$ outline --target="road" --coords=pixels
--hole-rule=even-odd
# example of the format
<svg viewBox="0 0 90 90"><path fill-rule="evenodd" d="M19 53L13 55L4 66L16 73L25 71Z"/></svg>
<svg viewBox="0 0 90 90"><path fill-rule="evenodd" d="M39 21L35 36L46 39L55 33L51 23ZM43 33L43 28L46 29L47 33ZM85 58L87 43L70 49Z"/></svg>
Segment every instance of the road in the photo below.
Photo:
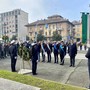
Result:
<svg viewBox="0 0 90 90"><path fill-rule="evenodd" d="M87 63L87 59L85 57L85 53L78 53L76 57L76 63L75 67L69 67L70 63L69 57L68 54L66 55L65 60L65 64L66 65L62 66L59 64L54 64L53 55L52 53L52 62L50 63L44 62L46 63L40 62L38 63L38 67L37 71L38 75L34 77L37 77L45 79L54 81L66 84L67 84L83 87L88 87L89 80L88 79L88 72ZM9 58L0 60L0 69L3 70L9 70L10 72L10 58L8 57ZM18 56L17 64L16 68L18 69L16 70L20 70L21 67L22 69L22 61ZM31 69L27 62L25 62L25 68ZM31 75L33 74L28 74Z"/></svg>

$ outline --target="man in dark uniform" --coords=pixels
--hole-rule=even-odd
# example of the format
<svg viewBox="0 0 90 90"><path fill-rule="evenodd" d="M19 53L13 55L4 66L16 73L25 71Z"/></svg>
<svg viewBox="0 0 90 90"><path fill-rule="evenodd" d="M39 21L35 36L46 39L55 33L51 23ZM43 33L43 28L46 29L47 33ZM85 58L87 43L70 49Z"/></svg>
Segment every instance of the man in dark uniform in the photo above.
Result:
<svg viewBox="0 0 90 90"><path fill-rule="evenodd" d="M15 40L13 40L12 39L11 44L9 48L9 51L11 59L11 68L12 72L16 72L15 65L16 67L17 55L17 47L15 43Z"/></svg>
<svg viewBox="0 0 90 90"><path fill-rule="evenodd" d="M49 45L49 41L46 45L46 47L47 57L48 61L46 62L51 62L51 50Z"/></svg>
<svg viewBox="0 0 90 90"><path fill-rule="evenodd" d="M41 47L41 43L39 42L37 43L38 49L38 60L40 63L40 55Z"/></svg>
<svg viewBox="0 0 90 90"><path fill-rule="evenodd" d="M36 43L32 43L32 73L33 75L37 75L36 71L37 69L38 56L38 47Z"/></svg>
<svg viewBox="0 0 90 90"><path fill-rule="evenodd" d="M64 65L64 58L65 54L64 47L64 42L62 40L59 47L60 52L60 56L61 62L60 60L60 65Z"/></svg>
<svg viewBox="0 0 90 90"><path fill-rule="evenodd" d="M77 48L76 43L72 40L70 45L69 46L68 50L70 58L70 68L71 66L75 67L75 57L77 53Z"/></svg>
<svg viewBox="0 0 90 90"><path fill-rule="evenodd" d="M54 49L54 63L58 63L58 50L56 42L55 42L53 47Z"/></svg>

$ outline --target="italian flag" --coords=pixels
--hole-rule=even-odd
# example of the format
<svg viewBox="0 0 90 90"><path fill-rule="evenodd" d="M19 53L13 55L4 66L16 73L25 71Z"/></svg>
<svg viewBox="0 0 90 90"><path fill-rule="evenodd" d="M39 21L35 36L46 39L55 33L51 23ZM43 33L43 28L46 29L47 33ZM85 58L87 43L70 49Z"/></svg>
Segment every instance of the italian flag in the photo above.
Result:
<svg viewBox="0 0 90 90"><path fill-rule="evenodd" d="M83 11L82 16L82 43L86 43L90 45L90 13L84 13Z"/></svg>

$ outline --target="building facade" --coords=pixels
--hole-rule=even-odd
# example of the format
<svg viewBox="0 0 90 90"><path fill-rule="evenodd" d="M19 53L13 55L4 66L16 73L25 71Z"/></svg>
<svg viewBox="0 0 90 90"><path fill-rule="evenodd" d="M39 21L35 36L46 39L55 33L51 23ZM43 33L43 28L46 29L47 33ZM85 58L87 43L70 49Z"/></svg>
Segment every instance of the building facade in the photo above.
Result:
<svg viewBox="0 0 90 90"><path fill-rule="evenodd" d="M17 38L20 42L20 40L24 40L26 38L27 32L27 27L26 29L25 25L28 24L28 13L27 13L20 9L16 9L8 12L2 13L0 13L0 37L7 36L10 38L8 39L12 38L13 35L17 36Z"/></svg>
<svg viewBox="0 0 90 90"><path fill-rule="evenodd" d="M73 22L74 26L73 28L75 32L75 39L78 41L82 41L82 22L80 21L73 21L72 24Z"/></svg>
<svg viewBox="0 0 90 90"><path fill-rule="evenodd" d="M54 15L49 17L48 18L43 20L39 20L35 22L31 23L27 25L26 25L28 33L28 37L29 35L30 39L35 40L35 34L38 33L36 34L41 34L45 36L47 39L47 40L51 40L52 37L54 32L57 31L59 35L60 34L62 36L63 40L67 40L71 38L74 34L73 33L73 26L74 26L68 19L64 19L62 16L58 15Z"/></svg>

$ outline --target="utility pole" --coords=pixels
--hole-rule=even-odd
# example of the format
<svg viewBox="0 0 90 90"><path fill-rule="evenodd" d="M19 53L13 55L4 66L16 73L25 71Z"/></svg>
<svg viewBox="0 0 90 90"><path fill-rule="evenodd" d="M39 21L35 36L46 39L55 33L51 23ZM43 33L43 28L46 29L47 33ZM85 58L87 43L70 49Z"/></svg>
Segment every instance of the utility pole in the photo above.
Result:
<svg viewBox="0 0 90 90"><path fill-rule="evenodd" d="M37 36L38 32L37 34L37 28L38 24L36 24L35 31L35 40L33 40L37 42Z"/></svg>

